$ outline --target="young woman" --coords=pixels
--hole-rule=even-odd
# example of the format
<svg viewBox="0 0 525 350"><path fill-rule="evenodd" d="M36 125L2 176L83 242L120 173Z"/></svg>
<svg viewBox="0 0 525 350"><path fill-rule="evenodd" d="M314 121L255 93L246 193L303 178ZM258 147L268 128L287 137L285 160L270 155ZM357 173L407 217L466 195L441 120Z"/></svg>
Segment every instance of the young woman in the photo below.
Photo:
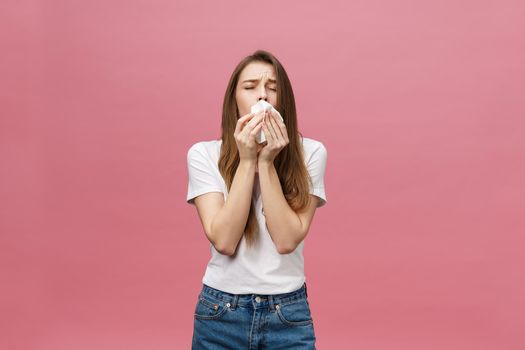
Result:
<svg viewBox="0 0 525 350"><path fill-rule="evenodd" d="M192 145L187 154L189 184L186 202L195 205L206 236L210 243L211 257L202 280L203 284L195 307L192 349L315 349L315 334L307 294L304 272L303 245L316 209L326 203L324 184L327 150L321 142L303 136L298 130L295 101L291 85L285 70L275 56L266 51L259 50L241 61L234 70L225 92L222 115L222 136L220 140L201 141ZM262 100L267 102L276 109L251 114L251 106ZM256 135L262 130L267 140L260 144L256 141Z"/></svg>

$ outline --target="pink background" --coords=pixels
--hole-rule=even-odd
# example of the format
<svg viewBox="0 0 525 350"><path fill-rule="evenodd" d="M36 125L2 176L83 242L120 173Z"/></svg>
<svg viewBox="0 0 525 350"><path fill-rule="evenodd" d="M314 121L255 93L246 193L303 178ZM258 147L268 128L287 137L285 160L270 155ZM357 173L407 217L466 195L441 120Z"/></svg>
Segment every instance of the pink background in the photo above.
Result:
<svg viewBox="0 0 525 350"><path fill-rule="evenodd" d="M524 246L525 171L524 158L525 7L522 1L325 1L318 3L267 1L255 5L245 1L3 1L0 7L0 199L0 349L122 349L189 349L191 340L194 308L209 254L209 244L203 232L195 209L184 202L187 188L186 151L195 142L219 137L221 103L229 76L239 60L259 47L273 52L286 67L294 88L301 132L326 144L329 156L325 181L328 204L317 212L305 244L306 276L319 349L462 349L523 349L525 315Z"/></svg>

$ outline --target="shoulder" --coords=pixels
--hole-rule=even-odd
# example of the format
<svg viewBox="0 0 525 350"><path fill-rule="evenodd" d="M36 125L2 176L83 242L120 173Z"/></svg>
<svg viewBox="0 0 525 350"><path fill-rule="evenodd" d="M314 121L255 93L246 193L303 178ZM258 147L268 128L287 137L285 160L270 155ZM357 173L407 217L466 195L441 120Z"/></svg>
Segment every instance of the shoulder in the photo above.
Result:
<svg viewBox="0 0 525 350"><path fill-rule="evenodd" d="M326 158L327 156L327 150L325 146L321 141L310 138L304 137L303 136L302 140L305 157L306 162L307 161L314 157Z"/></svg>
<svg viewBox="0 0 525 350"><path fill-rule="evenodd" d="M200 157L208 157L215 158L220 150L220 145L223 140L214 140L200 141L195 143L190 146L187 152L187 158L190 159Z"/></svg>

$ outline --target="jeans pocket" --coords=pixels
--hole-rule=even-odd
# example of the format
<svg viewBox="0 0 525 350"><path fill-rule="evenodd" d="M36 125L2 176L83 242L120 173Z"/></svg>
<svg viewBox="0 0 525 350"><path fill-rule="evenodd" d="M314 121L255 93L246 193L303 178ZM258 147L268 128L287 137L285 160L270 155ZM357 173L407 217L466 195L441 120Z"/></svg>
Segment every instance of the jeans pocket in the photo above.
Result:
<svg viewBox="0 0 525 350"><path fill-rule="evenodd" d="M195 308L194 317L197 319L208 320L212 320L220 318L224 314L227 309L227 307L224 302L213 299L205 295L200 294Z"/></svg>
<svg viewBox="0 0 525 350"><path fill-rule="evenodd" d="M279 304L275 305L277 314L282 323L288 326L303 326L312 324L313 320L311 314L309 304L306 299L301 299L285 304Z"/></svg>

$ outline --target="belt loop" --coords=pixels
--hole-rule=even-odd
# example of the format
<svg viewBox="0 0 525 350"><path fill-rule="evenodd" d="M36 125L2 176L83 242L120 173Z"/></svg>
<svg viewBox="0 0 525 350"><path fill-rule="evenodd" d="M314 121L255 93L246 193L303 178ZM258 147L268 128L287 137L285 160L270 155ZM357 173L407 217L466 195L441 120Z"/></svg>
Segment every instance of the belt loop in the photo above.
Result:
<svg viewBox="0 0 525 350"><path fill-rule="evenodd" d="M273 310L275 309L274 302L275 304L274 299L273 295L268 295L269 305L270 309Z"/></svg>
<svg viewBox="0 0 525 350"><path fill-rule="evenodd" d="M308 297L307 290L306 282L304 282L304 288L306 297Z"/></svg>
<svg viewBox="0 0 525 350"><path fill-rule="evenodd" d="M236 308L238 302L239 296L238 294L235 294L232 301L231 308L232 310Z"/></svg>

